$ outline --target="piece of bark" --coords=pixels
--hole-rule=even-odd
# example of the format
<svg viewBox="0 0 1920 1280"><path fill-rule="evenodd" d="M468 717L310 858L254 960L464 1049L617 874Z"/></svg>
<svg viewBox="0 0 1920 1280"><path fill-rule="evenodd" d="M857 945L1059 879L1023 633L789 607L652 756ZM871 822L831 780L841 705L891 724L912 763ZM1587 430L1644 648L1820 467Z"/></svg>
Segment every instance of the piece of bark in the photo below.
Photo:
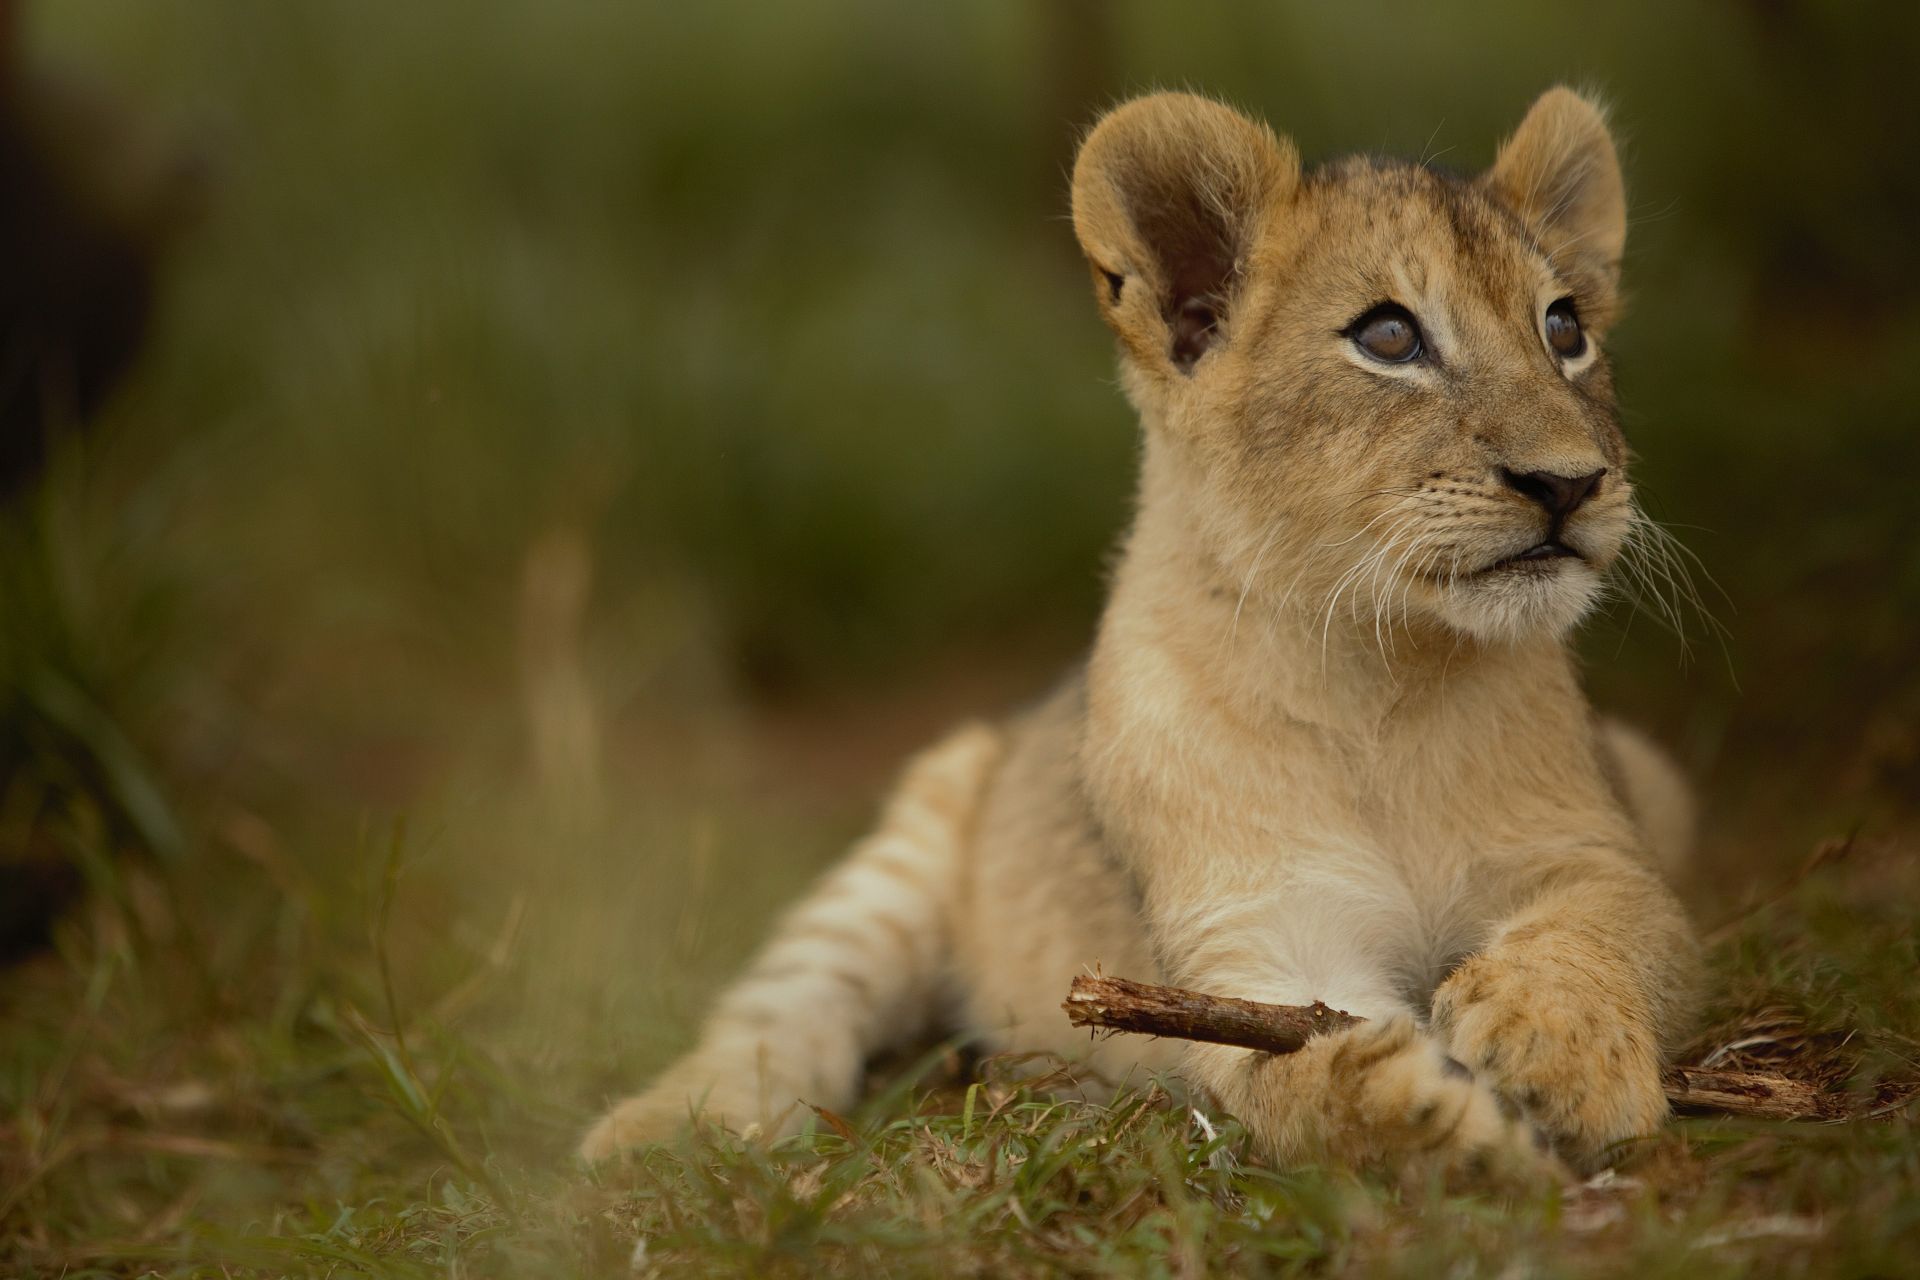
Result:
<svg viewBox="0 0 1920 1280"><path fill-rule="evenodd" d="M1698 1115L1727 1114L1759 1119L1839 1121L1853 1118L1854 1110L1846 1096L1825 1091L1812 1084L1775 1073L1713 1070L1687 1067L1668 1067L1662 1075L1668 1102L1677 1113Z"/></svg>
<svg viewBox="0 0 1920 1280"><path fill-rule="evenodd" d="M1103 976L1084 975L1074 978L1063 1007L1074 1026L1232 1045L1277 1054L1296 1052L1313 1036L1361 1023L1365 1020L1316 1002L1312 1007L1274 1005ZM1847 1099L1779 1074L1675 1067L1665 1070L1663 1081L1669 1103L1676 1111L1689 1114L1719 1114L1777 1120L1844 1120L1851 1114Z"/></svg>

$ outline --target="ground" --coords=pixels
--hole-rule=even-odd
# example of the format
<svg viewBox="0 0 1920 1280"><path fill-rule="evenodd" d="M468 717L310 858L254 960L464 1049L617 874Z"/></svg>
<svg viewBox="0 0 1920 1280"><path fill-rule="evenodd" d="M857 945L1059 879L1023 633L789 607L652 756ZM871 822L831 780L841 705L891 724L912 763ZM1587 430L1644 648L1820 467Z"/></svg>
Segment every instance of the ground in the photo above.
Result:
<svg viewBox="0 0 1920 1280"><path fill-rule="evenodd" d="M292 862L258 818L229 813L190 872L172 877L102 860L92 903L59 929L58 948L11 973L1 1017L9 1066L0 1088L0 1269L26 1276L85 1275L1162 1274L1586 1275L1616 1273L1898 1274L1920 1242L1920 1163L1912 1108L1896 1105L1920 1077L1920 922L1911 845L1884 833L1832 840L1806 877L1779 876L1776 893L1696 894L1713 943L1714 1004L1689 1057L1777 1068L1849 1093L1867 1117L1839 1126L1691 1119L1619 1152L1614 1171L1575 1193L1511 1200L1310 1169L1279 1174L1246 1164L1239 1130L1146 1084L1111 1107L1048 1100L1046 1061L969 1061L951 1044L876 1070L874 1098L855 1116L822 1115L813 1134L763 1150L721 1134L590 1175L573 1163L570 1147L603 1099L638 1082L684 1039L696 1008L807 869L760 875L802 828L810 862L829 856L851 820L808 813L803 802L743 800L723 818L703 806L703 855L666 884L569 871L539 848L515 854L521 871L491 885L463 877L453 833L370 827L357 835L350 881L326 884ZM516 816L478 799L461 822L517 844ZM600 829L581 841L610 850L650 833ZM672 978L621 968L639 959Z"/></svg>

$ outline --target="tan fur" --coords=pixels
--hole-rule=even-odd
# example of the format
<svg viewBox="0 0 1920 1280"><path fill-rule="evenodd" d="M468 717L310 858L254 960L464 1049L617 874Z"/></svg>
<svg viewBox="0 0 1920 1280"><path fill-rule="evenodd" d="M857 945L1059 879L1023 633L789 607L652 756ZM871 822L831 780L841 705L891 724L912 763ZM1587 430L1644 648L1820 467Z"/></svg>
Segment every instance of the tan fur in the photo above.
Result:
<svg viewBox="0 0 1920 1280"><path fill-rule="evenodd" d="M786 916L770 941L710 1016L698 1044L647 1092L612 1109L583 1140L582 1154L593 1160L671 1133L699 1111L736 1128L788 1133L808 1119L807 1103L843 1108L861 1086L865 1057L877 1047L920 1035L937 1014L952 948L949 905L956 896L961 847L971 835L983 788L1002 750L1000 736L983 726L968 726L913 761L877 827L813 893Z"/></svg>
<svg viewBox="0 0 1920 1280"><path fill-rule="evenodd" d="M1632 815L1642 837L1642 847L1661 871L1671 877L1683 870L1695 841L1697 813L1693 797L1681 773L1666 753L1647 736L1618 720L1602 719L1599 730L1604 765L1608 766L1616 795Z"/></svg>
<svg viewBox="0 0 1920 1280"><path fill-rule="evenodd" d="M780 1132L799 1122L795 1099L843 1107L857 1089L857 1060L927 1013L936 963L960 1023L990 1049L1051 1050L1084 1059L1107 1079L1171 1068L1246 1121L1265 1157L1547 1180L1562 1168L1535 1140L1580 1164L1662 1122L1661 1053L1683 1031L1697 960L1686 918L1648 860L1677 857L1690 823L1684 792L1659 754L1621 729L1596 727L1565 643L1637 522L1603 346L1614 317L1625 204L1614 150L1598 111L1565 89L1543 96L1483 179L1355 158L1304 173L1290 144L1224 106L1187 95L1156 95L1113 110L1086 139L1073 177L1074 220L1145 436L1139 507L1090 659L1043 704L993 730L971 730L911 770L878 839L915 872L882 894L870 844L797 913L716 1013L690 1058L594 1130L588 1156L666 1135L694 1107ZM1267 1001L1324 1001L1372 1020L1287 1057L1125 1038L1093 1043L1069 1029L1058 1005L1070 976L1098 962L1109 972ZM1607 472L1559 535L1579 557L1493 568L1543 538L1546 515L1502 482L1501 469L1580 475ZM1341 331L1373 305L1392 301L1419 318L1434 360L1388 368L1364 357ZM1563 361L1543 341L1542 313L1569 295L1587 327L1589 351Z"/></svg>

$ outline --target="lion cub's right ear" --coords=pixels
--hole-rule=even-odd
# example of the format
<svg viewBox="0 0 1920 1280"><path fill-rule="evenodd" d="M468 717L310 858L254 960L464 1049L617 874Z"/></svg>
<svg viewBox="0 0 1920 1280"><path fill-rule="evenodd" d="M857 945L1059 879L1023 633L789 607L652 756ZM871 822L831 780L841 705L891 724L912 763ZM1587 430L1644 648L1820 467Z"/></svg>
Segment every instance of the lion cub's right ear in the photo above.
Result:
<svg viewBox="0 0 1920 1280"><path fill-rule="evenodd" d="M1297 151L1270 129L1219 103L1188 94L1164 93L1129 101L1105 115L1082 143L1074 169L1072 199L1075 232L1091 267L1103 315L1144 371L1192 373L1194 364L1219 338L1232 310L1247 257L1264 216L1297 187L1300 172Z"/></svg>

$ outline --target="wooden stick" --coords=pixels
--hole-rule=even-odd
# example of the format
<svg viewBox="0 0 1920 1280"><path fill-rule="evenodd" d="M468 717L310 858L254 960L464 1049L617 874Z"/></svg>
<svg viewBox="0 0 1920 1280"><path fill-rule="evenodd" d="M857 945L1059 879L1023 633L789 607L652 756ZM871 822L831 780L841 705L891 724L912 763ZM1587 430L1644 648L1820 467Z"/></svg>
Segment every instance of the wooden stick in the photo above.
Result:
<svg viewBox="0 0 1920 1280"><path fill-rule="evenodd" d="M1312 1036L1362 1023L1363 1019L1317 1002L1310 1006L1285 1006L1203 994L1174 987L1144 984L1120 978L1082 975L1073 979L1064 1008L1073 1025L1238 1046L1279 1054L1297 1052Z"/></svg>
<svg viewBox="0 0 1920 1280"><path fill-rule="evenodd" d="M1359 1024L1365 1020L1319 1003L1304 1007L1266 1004L1103 976L1074 977L1063 1007L1074 1026L1225 1044L1279 1054L1296 1052L1313 1036ZM1676 1111L1689 1114L1718 1114L1776 1120L1844 1120L1852 1114L1846 1098L1779 1074L1671 1067L1663 1075L1668 1101Z"/></svg>

